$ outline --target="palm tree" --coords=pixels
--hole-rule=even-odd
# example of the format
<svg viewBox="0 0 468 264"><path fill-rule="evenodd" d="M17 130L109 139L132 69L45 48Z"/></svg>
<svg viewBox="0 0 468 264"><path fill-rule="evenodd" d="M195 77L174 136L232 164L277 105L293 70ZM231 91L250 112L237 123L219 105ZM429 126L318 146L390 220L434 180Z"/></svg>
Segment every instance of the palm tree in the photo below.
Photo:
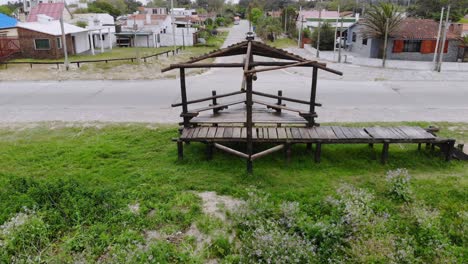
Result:
<svg viewBox="0 0 468 264"><path fill-rule="evenodd" d="M388 30L387 34L390 35L395 32L398 28L403 18L398 6L390 3L381 2L376 5L371 5L367 11L364 15L361 23L363 26L363 30L360 32L365 36L363 37L381 40L379 50L379 57L381 58L383 54L384 40L386 32L387 26L387 19L388 21Z"/></svg>

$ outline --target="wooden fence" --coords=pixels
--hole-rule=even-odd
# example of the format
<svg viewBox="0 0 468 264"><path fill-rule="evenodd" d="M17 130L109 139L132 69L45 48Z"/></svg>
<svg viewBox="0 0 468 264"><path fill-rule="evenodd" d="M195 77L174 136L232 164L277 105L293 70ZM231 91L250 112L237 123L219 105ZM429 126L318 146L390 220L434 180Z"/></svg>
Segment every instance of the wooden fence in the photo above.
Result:
<svg viewBox="0 0 468 264"><path fill-rule="evenodd" d="M134 57L130 57L128 58L122 58L108 59L88 60L74 61L70 61L69 64L76 64L79 69L82 63L97 63L104 62L106 63L114 61L129 61L133 62L139 58ZM64 62L62 61L58 61L56 62L0 62L0 65L5 65L6 68L10 64L29 64L31 69L34 65L56 65L59 70L59 66L64 64ZM168 57L171 52L172 54L173 55L178 54L181 48L179 47L178 47L174 50L170 50L146 56L141 57L140 60L141 59L146 63L149 58L157 57L162 55L166 55Z"/></svg>

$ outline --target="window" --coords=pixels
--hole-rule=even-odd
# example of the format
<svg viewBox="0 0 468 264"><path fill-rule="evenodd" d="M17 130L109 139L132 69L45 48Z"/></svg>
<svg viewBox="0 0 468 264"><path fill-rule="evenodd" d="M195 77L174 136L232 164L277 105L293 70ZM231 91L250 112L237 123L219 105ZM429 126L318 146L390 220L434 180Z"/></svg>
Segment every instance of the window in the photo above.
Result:
<svg viewBox="0 0 468 264"><path fill-rule="evenodd" d="M353 32L352 35L352 42L356 42L356 39L357 37L355 32Z"/></svg>
<svg viewBox="0 0 468 264"><path fill-rule="evenodd" d="M0 33L0 38L6 37L4 38L6 38L7 36L7 32L5 31L1 32Z"/></svg>
<svg viewBox="0 0 468 264"><path fill-rule="evenodd" d="M421 48L421 40L404 40L403 52L420 52Z"/></svg>
<svg viewBox="0 0 468 264"><path fill-rule="evenodd" d="M363 38L362 40L362 44L365 45L367 45L368 41L368 39L367 38Z"/></svg>
<svg viewBox="0 0 468 264"><path fill-rule="evenodd" d="M62 42L60 37L59 36L56 40L57 45L57 49L61 49L62 47Z"/></svg>
<svg viewBox="0 0 468 264"><path fill-rule="evenodd" d="M50 40L48 39L35 39L34 41L35 45L35 49L38 50L50 50Z"/></svg>

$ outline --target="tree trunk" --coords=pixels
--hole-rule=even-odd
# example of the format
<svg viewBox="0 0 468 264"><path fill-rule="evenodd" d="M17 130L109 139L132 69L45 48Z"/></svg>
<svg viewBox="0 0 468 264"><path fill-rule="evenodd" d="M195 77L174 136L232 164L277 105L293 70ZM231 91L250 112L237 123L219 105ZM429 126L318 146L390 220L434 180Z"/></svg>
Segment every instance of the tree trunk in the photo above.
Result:
<svg viewBox="0 0 468 264"><path fill-rule="evenodd" d="M383 59L384 47L384 39L380 39L379 37L378 42L379 40L379 46L378 57L379 59Z"/></svg>

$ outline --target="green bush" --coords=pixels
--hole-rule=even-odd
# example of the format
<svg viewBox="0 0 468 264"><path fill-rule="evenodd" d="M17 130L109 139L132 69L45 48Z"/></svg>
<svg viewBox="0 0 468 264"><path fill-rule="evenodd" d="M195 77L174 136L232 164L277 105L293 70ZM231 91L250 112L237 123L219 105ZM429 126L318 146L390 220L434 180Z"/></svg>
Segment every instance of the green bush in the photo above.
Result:
<svg viewBox="0 0 468 264"><path fill-rule="evenodd" d="M85 21L77 21L76 24L76 26L83 28L86 28L88 25L89 24Z"/></svg>
<svg viewBox="0 0 468 264"><path fill-rule="evenodd" d="M410 188L410 180L411 178L408 173L407 169L396 169L398 170L388 171L386 179L388 186L388 190L391 196L396 199L402 200L408 203L412 198L412 192Z"/></svg>
<svg viewBox="0 0 468 264"><path fill-rule="evenodd" d="M333 50L334 46L335 38L335 34L333 29L330 25L329 23L323 23L320 28L320 50ZM312 39L312 45L315 49L317 47L317 43L319 30L315 29L312 33L311 37Z"/></svg>

